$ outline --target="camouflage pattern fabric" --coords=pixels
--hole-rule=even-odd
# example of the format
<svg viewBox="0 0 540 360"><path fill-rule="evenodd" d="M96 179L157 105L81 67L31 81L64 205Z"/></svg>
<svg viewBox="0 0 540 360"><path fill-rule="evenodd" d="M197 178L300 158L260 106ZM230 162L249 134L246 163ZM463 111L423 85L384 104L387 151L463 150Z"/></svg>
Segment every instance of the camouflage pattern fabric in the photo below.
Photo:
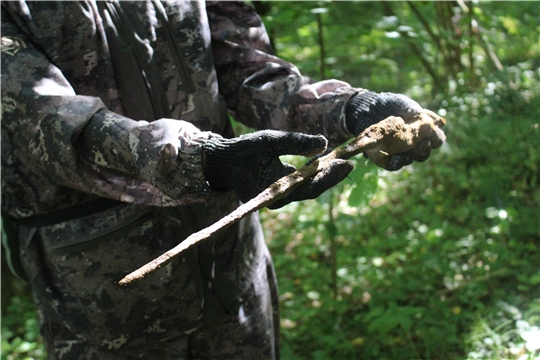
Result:
<svg viewBox="0 0 540 360"><path fill-rule="evenodd" d="M277 308L277 291L270 257L264 243L257 216L242 221L238 227L232 228L133 285L126 287L118 286L117 281L136 266L144 264L173 246L205 224L194 218L198 209L191 207L157 207L122 205L101 213L43 228L21 228L21 250L24 265L34 292L39 311L41 328L50 359L198 359L209 358L275 359L278 351L279 330ZM216 210L231 203L231 199L211 203ZM216 220L210 213L207 221Z"/></svg>
<svg viewBox="0 0 540 360"><path fill-rule="evenodd" d="M239 204L234 194L214 191L206 183L202 172L200 146L212 136L234 137L228 118L228 111L239 121L257 129L276 129L325 135L333 146L351 137L345 126L345 104L360 90L335 79L312 83L293 65L273 56L264 26L250 6L235 2L83 1L2 2L2 211L19 220L107 197L127 204L94 215L41 228L19 227L21 255L33 289L50 358L68 359L147 358L277 358L277 295L272 266L256 214L131 288L120 288L115 284L124 274L152 259L193 232L222 217Z"/></svg>

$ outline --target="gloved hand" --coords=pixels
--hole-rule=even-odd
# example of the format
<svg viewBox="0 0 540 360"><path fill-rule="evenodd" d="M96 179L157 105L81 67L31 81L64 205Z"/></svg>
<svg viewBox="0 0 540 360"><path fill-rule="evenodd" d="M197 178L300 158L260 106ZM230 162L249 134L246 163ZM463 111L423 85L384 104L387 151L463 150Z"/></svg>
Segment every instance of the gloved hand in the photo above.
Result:
<svg viewBox="0 0 540 360"><path fill-rule="evenodd" d="M278 179L295 171L294 166L280 161L279 155L298 155L311 156L321 153L326 149L327 141L324 137L290 132L264 130L231 139L219 138L212 138L203 144L203 163L205 177L211 187L217 190L233 190L242 202L246 202L254 197ZM316 198L326 190L343 180L353 168L352 164L345 160L335 160L325 171L321 171L317 176L295 189L287 198L276 201L270 208L275 209L294 201L298 201Z"/></svg>
<svg viewBox="0 0 540 360"><path fill-rule="evenodd" d="M424 109L416 102L402 94L367 92L356 94L349 102L346 109L346 124L348 129L353 135L357 136L370 126L379 122L390 116L394 116L401 117L407 122ZM421 162L427 160L431 151L431 147L429 141L423 141L419 146L405 153L392 155L390 160L385 168L386 170L395 171L415 161Z"/></svg>

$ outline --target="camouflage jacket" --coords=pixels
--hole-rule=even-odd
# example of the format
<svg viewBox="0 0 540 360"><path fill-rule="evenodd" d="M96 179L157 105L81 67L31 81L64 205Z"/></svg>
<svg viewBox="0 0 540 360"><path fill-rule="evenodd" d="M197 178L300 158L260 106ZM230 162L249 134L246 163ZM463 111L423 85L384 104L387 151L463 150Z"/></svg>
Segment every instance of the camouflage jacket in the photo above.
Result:
<svg viewBox="0 0 540 360"><path fill-rule="evenodd" d="M17 219L50 212L101 197L148 205L183 205L216 197L205 181L201 164L200 145L211 136L233 136L227 112L237 120L255 129L277 129L326 135L332 145L351 137L345 126L344 109L349 99L359 91L343 81L331 80L312 83L293 65L274 56L263 24L252 8L244 3L231 2L107 1L2 2L2 209Z"/></svg>

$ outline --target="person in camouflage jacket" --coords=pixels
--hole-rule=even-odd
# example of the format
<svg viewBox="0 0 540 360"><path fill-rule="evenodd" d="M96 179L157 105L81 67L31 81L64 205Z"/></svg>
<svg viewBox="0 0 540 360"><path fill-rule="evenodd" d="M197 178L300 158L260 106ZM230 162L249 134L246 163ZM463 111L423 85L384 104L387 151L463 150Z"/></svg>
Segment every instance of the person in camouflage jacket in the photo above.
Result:
<svg viewBox="0 0 540 360"><path fill-rule="evenodd" d="M337 80L314 82L302 76L295 66L274 56L262 22L250 5L237 2L84 1L78 2L2 2L2 216L14 223L23 272L32 287L49 359L279 359L279 320L276 279L257 214L251 215L133 285L122 287L116 283L126 274L178 244L189 235L215 222L293 168L276 160L280 154L314 155L341 143L388 116L422 109L417 103L401 95L372 93ZM288 202L315 197L344 178L351 169L347 162L337 161L329 174L292 194ZM235 138L228 115L260 132ZM421 158L407 154L397 154L389 170L394 170Z"/></svg>

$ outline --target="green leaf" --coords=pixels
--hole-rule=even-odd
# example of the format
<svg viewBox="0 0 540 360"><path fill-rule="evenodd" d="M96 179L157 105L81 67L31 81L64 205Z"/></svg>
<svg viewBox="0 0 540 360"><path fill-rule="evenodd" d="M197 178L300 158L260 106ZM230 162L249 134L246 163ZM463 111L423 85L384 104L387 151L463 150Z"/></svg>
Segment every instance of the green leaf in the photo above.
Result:
<svg viewBox="0 0 540 360"><path fill-rule="evenodd" d="M349 175L353 187L350 193L348 200L349 206L356 207L366 204L373 195L377 189L378 183L378 169L371 161L359 161L353 170Z"/></svg>

